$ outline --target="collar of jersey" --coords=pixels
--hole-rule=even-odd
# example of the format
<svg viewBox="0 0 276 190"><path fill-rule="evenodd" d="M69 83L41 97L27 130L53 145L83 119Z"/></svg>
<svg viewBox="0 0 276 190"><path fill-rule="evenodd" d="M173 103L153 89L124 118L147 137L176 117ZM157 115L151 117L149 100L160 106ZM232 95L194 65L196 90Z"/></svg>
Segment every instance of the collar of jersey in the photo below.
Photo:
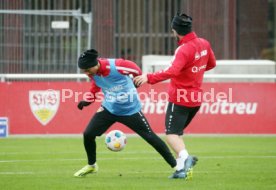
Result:
<svg viewBox="0 0 276 190"><path fill-rule="evenodd" d="M181 45L187 42L196 38L197 38L197 34L196 36L195 32L191 32L189 33L182 38L178 43L178 45Z"/></svg>

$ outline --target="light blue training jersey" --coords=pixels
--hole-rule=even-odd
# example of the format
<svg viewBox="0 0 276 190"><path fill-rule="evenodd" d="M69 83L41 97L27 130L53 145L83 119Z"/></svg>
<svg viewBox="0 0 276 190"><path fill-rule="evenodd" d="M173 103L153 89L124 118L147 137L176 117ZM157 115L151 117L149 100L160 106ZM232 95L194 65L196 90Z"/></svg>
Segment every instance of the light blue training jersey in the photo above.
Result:
<svg viewBox="0 0 276 190"><path fill-rule="evenodd" d="M102 106L106 108L109 112L115 115L122 116L126 116L134 114L140 111L141 109L141 105L139 97L136 89L131 78L118 72L115 66L115 59L108 59L110 66L110 72L108 76L104 77L96 75L94 76L93 77L97 86L101 88L104 94L104 101L102 102Z"/></svg>

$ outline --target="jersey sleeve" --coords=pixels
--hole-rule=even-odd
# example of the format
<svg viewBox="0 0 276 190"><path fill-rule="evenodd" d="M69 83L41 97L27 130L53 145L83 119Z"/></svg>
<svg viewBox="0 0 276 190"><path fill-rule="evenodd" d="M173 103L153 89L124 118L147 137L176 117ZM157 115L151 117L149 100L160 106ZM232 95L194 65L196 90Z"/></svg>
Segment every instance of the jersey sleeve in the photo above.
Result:
<svg viewBox="0 0 276 190"><path fill-rule="evenodd" d="M94 102L96 99L97 98L96 95L101 89L102 88L98 87L93 79L91 79L91 88L90 89L91 95L87 97L87 100L90 102Z"/></svg>
<svg viewBox="0 0 276 190"><path fill-rule="evenodd" d="M187 62L187 56L183 53L178 50L181 48L177 48L179 49L176 49L175 55L170 66L167 68L158 72L152 73L147 74L149 84L153 84L169 79L179 75L180 73L181 75L181 71L185 66Z"/></svg>
<svg viewBox="0 0 276 190"><path fill-rule="evenodd" d="M142 72L140 68L133 62L128 60L120 59L118 59L115 64L116 64L116 68L118 71L120 73L124 75L132 75L134 77L142 74Z"/></svg>
<svg viewBox="0 0 276 190"><path fill-rule="evenodd" d="M216 65L216 59L213 51L210 47L210 52L208 62L206 67L206 71L213 69Z"/></svg>

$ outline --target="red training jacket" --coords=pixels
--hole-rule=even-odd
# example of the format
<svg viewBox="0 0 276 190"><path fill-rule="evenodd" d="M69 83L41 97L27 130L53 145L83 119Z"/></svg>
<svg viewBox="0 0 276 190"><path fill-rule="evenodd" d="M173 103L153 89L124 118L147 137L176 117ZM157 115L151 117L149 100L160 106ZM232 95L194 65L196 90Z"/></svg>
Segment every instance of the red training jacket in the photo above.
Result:
<svg viewBox="0 0 276 190"><path fill-rule="evenodd" d="M213 68L216 66L216 59L209 43L207 40L200 38L199 39L193 31L183 37L179 42L179 47L175 51L174 57L171 64L168 68L158 72L152 73L147 74L148 79L148 83L153 84L169 79L171 79L168 89L169 98L169 102L189 107L193 107L200 106L202 101L203 100L199 97L202 96L202 91L201 87L203 79L204 72Z"/></svg>

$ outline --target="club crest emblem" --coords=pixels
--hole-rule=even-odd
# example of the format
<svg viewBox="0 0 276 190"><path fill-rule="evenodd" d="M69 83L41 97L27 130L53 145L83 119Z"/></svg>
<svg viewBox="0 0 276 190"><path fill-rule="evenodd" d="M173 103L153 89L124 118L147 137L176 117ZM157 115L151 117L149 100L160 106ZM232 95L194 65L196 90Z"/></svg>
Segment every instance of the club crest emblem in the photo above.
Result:
<svg viewBox="0 0 276 190"><path fill-rule="evenodd" d="M38 91L29 91L29 102L31 110L35 117L41 124L45 126L46 125L53 119L59 107L60 101L60 91L54 90L40 90Z"/></svg>

